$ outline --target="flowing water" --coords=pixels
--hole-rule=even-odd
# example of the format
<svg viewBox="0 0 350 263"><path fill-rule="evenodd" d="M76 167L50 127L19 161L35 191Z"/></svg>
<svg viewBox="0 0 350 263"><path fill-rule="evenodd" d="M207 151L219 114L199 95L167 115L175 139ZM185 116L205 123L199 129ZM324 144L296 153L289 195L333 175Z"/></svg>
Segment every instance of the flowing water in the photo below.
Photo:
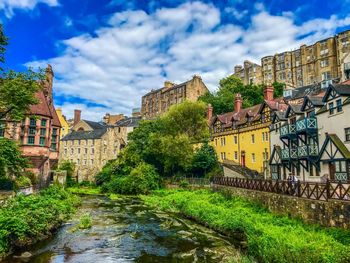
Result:
<svg viewBox="0 0 350 263"><path fill-rule="evenodd" d="M41 263L51 262L58 263L65 262L80 263L139 262L233 262L240 258L240 254L233 246L229 240L206 228L187 220L182 219L173 214L161 212L147 206L140 200L136 198L126 197L113 201L105 197L83 197L82 205L72 220L60 228L58 232L49 239L25 250L33 255L27 259L19 256L25 251L19 251L3 262L10 263L24 262ZM92 219L92 228L83 230L75 230L81 216L86 213L90 214Z"/></svg>

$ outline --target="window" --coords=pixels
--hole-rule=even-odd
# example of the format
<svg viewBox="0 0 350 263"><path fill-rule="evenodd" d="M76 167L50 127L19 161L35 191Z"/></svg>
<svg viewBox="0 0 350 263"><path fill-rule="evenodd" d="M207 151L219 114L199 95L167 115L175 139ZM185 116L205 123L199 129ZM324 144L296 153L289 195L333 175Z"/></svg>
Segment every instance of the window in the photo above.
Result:
<svg viewBox="0 0 350 263"><path fill-rule="evenodd" d="M237 160L238 158L238 152L236 150L234 153L234 159Z"/></svg>
<svg viewBox="0 0 350 263"><path fill-rule="evenodd" d="M254 145L255 141L255 135L253 133L251 136L251 141Z"/></svg>
<svg viewBox="0 0 350 263"><path fill-rule="evenodd" d="M53 128L52 132L51 141L51 147L49 147L53 150L57 150L57 137L58 139L57 132L58 129L57 128Z"/></svg>
<svg viewBox="0 0 350 263"><path fill-rule="evenodd" d="M67 148L64 149L64 154L67 155Z"/></svg>
<svg viewBox="0 0 350 263"><path fill-rule="evenodd" d="M327 67L329 64L329 60L327 59L323 59L325 60L321 60L320 63L321 68Z"/></svg>
<svg viewBox="0 0 350 263"><path fill-rule="evenodd" d="M217 146L217 137L215 140L215 146Z"/></svg>
<svg viewBox="0 0 350 263"><path fill-rule="evenodd" d="M33 145L35 142L35 137L33 136L28 136L28 144Z"/></svg>
<svg viewBox="0 0 350 263"><path fill-rule="evenodd" d="M237 136L234 136L234 144L237 144L238 140Z"/></svg>
<svg viewBox="0 0 350 263"><path fill-rule="evenodd" d="M350 128L345 128L345 141L350 141Z"/></svg>
<svg viewBox="0 0 350 263"><path fill-rule="evenodd" d="M226 153L225 152L221 152L221 159L224 160L226 159Z"/></svg>
<svg viewBox="0 0 350 263"><path fill-rule="evenodd" d="M344 173L346 173L346 161L336 161L335 164L335 172Z"/></svg>
<svg viewBox="0 0 350 263"><path fill-rule="evenodd" d="M342 112L342 100L340 99L338 99L337 98L336 103L337 112Z"/></svg>
<svg viewBox="0 0 350 263"><path fill-rule="evenodd" d="M94 160L92 158L91 160L91 165L95 164L94 163Z"/></svg>
<svg viewBox="0 0 350 263"><path fill-rule="evenodd" d="M322 74L322 81L328 80L331 79L331 73L329 72L325 72L323 73Z"/></svg>
<svg viewBox="0 0 350 263"><path fill-rule="evenodd" d="M29 128L29 135L35 135L36 132L36 128Z"/></svg>
<svg viewBox="0 0 350 263"><path fill-rule="evenodd" d="M86 147L84 150L85 155L86 154L88 153L88 149Z"/></svg>
<svg viewBox="0 0 350 263"><path fill-rule="evenodd" d="M83 161L84 166L85 165L87 164L87 160L85 158Z"/></svg>
<svg viewBox="0 0 350 263"><path fill-rule="evenodd" d="M255 163L256 162L255 153L252 153L252 163Z"/></svg>
<svg viewBox="0 0 350 263"><path fill-rule="evenodd" d="M225 146L226 142L226 138L224 137L222 138L221 139L221 146Z"/></svg>
<svg viewBox="0 0 350 263"><path fill-rule="evenodd" d="M94 148L91 149L91 154L94 154Z"/></svg>
<svg viewBox="0 0 350 263"><path fill-rule="evenodd" d="M36 126L36 119L32 118L30 120L30 126Z"/></svg>
<svg viewBox="0 0 350 263"><path fill-rule="evenodd" d="M4 137L5 131L5 124L4 123L0 123L0 137Z"/></svg>
<svg viewBox="0 0 350 263"><path fill-rule="evenodd" d="M40 146L45 146L45 137L40 137L40 138L39 142Z"/></svg>
<svg viewBox="0 0 350 263"><path fill-rule="evenodd" d="M75 154L74 153L74 149L72 147L71 151L71 155Z"/></svg>
<svg viewBox="0 0 350 263"><path fill-rule="evenodd" d="M76 149L78 150L78 154L80 154L81 150L80 148Z"/></svg>
<svg viewBox="0 0 350 263"><path fill-rule="evenodd" d="M46 119L42 119L41 121L41 125L42 127L46 127L47 120Z"/></svg>
<svg viewBox="0 0 350 263"><path fill-rule="evenodd" d="M331 101L328 105L329 113L331 115L335 114L334 113L334 103L332 102Z"/></svg>

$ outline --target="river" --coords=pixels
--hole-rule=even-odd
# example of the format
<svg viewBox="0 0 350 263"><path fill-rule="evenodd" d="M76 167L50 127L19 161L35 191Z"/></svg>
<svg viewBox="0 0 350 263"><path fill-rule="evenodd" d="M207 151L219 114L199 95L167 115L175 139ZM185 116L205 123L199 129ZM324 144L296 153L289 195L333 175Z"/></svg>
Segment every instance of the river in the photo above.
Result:
<svg viewBox="0 0 350 263"><path fill-rule="evenodd" d="M87 196L82 198L82 204L75 216L55 233L51 238L33 246L17 252L2 262L11 263L27 262L32 263L44 263L48 262L59 263L63 262L80 263L139 262L215 262L234 262L240 258L240 253L234 247L228 239L204 227L185 219L178 217L174 214L158 211L147 206L140 200L136 198L124 197L114 200L101 196ZM92 221L92 228L83 230L75 230L80 217L85 214L90 214ZM26 250L33 255L29 258L23 258L19 257Z"/></svg>

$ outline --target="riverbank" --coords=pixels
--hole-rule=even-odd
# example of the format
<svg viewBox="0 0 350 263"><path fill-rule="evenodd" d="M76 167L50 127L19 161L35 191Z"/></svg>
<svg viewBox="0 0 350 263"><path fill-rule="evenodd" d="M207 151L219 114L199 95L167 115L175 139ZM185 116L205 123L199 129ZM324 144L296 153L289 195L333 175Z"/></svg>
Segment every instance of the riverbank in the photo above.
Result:
<svg viewBox="0 0 350 263"><path fill-rule="evenodd" d="M186 190L160 190L154 192L153 195L140 197L148 204L163 210L176 212L219 231L234 237L240 237L241 248L250 256L254 258L259 262L296 262L300 263L305 262L350 262L350 232L338 229L328 229L313 225L308 225L297 220L275 215L258 205L250 202L241 198L226 198L221 194L211 192L207 190L188 191Z"/></svg>
<svg viewBox="0 0 350 263"><path fill-rule="evenodd" d="M33 244L50 236L52 232L56 229L72 215L79 203L79 198L58 186L52 186L47 189L43 190L37 194L35 194L28 196L18 196L8 201L0 210L0 260L13 251L13 249L27 246Z"/></svg>

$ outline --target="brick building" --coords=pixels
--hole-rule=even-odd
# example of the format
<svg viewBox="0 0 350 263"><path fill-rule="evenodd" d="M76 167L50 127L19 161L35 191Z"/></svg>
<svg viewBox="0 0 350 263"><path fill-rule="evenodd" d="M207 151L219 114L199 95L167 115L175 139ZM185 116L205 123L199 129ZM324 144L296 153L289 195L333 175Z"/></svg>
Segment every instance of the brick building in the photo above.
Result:
<svg viewBox="0 0 350 263"><path fill-rule="evenodd" d="M175 84L171 82L167 81L164 83L164 87L156 90L153 90L142 97L142 102L141 113L144 118L149 119L154 118L166 112L172 105L181 103L186 100L192 101L196 101L200 96L208 92L207 88L200 76L195 75L192 79L183 83L179 84Z"/></svg>
<svg viewBox="0 0 350 263"><path fill-rule="evenodd" d="M19 141L21 150L24 156L28 158L32 166L29 170L38 176L41 180L43 182L48 179L50 169L58 162L59 148L59 141L61 125L54 106L52 90L53 86L53 78L54 74L50 65L47 66L46 73L46 79L40 83L43 88L35 95L39 102L37 105L32 105L26 118L21 122L14 122L8 121L0 127L0 136L14 140Z"/></svg>

